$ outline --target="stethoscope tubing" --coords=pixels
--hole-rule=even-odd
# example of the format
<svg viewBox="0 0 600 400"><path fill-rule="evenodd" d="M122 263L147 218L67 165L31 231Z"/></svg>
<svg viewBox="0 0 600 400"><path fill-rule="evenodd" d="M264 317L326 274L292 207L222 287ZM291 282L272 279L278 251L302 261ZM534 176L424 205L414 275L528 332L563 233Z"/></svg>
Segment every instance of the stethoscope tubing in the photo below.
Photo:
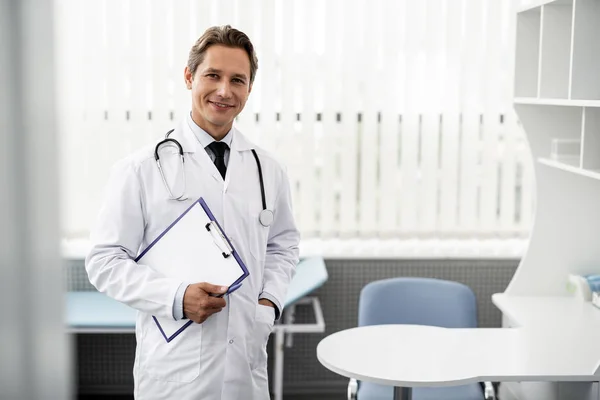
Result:
<svg viewBox="0 0 600 400"><path fill-rule="evenodd" d="M185 160L183 148L181 144L175 139L168 137L175 130L172 129L166 133L165 138L156 145L154 151L154 157L162 179L171 199L180 201L187 200L187 196L185 196L186 187L185 168L184 164ZM182 167L182 171L184 183L184 188L182 194L179 196L174 196L166 180L160 161L159 150L161 146L168 143L173 143L178 148L178 152L180 156ZM259 221L263 226L268 227L272 223L273 217L273 212L267 208L264 182L261 163L255 149L251 149L257 165L259 176L259 180L261 192L262 210L259 216Z"/></svg>
<svg viewBox="0 0 600 400"><path fill-rule="evenodd" d="M262 169L260 161L256 152L255 149L251 149L252 152L257 164L259 175L259 180L261 189L262 205L263 210L267 210L266 201L265 191L263 177Z"/></svg>

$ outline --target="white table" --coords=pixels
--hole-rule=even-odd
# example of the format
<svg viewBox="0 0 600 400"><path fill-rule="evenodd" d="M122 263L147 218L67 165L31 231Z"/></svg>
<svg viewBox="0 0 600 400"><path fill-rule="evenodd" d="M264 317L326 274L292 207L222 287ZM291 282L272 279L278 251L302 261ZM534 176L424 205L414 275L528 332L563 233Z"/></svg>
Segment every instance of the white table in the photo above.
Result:
<svg viewBox="0 0 600 400"><path fill-rule="evenodd" d="M550 330L538 327L503 329L450 329L426 326L404 325L380 325L355 328L334 333L321 341L317 348L317 358L326 368L346 377L381 384L394 386L394 399L410 399L412 394L411 387L434 386L450 386L483 381L572 381L595 382L600 381L600 376L595 375L600 353L599 331L581 331L564 327Z"/></svg>

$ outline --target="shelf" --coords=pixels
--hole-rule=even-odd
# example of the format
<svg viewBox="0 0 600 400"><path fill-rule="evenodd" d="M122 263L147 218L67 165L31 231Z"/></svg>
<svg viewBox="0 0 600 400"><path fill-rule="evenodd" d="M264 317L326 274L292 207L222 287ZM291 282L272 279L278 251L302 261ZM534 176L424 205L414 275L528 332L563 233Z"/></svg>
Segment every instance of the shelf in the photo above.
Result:
<svg viewBox="0 0 600 400"><path fill-rule="evenodd" d="M583 176L595 179L600 180L600 170L589 170L583 169L578 166L571 165L545 158L539 158L538 161L541 164L554 168L572 173Z"/></svg>
<svg viewBox="0 0 600 400"><path fill-rule="evenodd" d="M517 7L517 13L521 13L530 10L540 7L546 4L558 2L555 0L530 0L526 2L522 1L521 3L527 3L525 4L519 4Z"/></svg>
<svg viewBox="0 0 600 400"><path fill-rule="evenodd" d="M600 108L600 100L580 100L558 99L546 98L524 97L516 97L515 100L515 104L542 105L562 106L575 107L588 107L592 108L595 107Z"/></svg>
<svg viewBox="0 0 600 400"><path fill-rule="evenodd" d="M541 327L572 326L587 327L590 329L598 329L600 326L600 311L589 302L585 302L570 296L521 296L509 295L502 293L497 293L492 296L492 301L501 312L520 326Z"/></svg>

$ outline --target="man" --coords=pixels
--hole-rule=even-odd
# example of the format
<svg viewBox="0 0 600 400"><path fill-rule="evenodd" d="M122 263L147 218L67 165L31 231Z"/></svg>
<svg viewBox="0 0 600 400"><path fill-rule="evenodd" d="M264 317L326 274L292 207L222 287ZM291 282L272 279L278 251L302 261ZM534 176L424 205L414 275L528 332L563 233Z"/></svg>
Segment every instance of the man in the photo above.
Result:
<svg viewBox="0 0 600 400"><path fill-rule="evenodd" d="M140 311L136 322L135 397L141 399L263 400L268 398L266 344L275 319L279 318L288 286L297 264L299 235L293 219L288 178L282 167L269 154L255 146L233 126L234 118L242 111L251 91L257 68L257 60L252 43L245 34L229 26L209 28L192 47L184 74L185 83L192 96L192 110L170 136L180 144L184 152L184 162L173 152L161 152L161 162L171 170L164 173L165 183L154 159L154 146L142 150L116 164L109 181L105 199L91 237L93 247L86 260L86 267L91 283L101 292ZM184 282L158 273L149 266L136 263L133 259L199 197L203 197L248 268L250 274L237 291L219 298L227 289L207 282ZM188 318L195 322L167 344L151 316L178 320ZM267 209L273 211L273 222L264 224L258 219L263 207L258 160L253 155L254 148L260 161Z"/></svg>

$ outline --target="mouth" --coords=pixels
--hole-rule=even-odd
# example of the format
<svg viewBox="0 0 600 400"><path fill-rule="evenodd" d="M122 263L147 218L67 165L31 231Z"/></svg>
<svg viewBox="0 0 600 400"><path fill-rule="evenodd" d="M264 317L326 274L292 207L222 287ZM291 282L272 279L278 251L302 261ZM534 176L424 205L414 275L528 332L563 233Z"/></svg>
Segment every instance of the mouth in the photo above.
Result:
<svg viewBox="0 0 600 400"><path fill-rule="evenodd" d="M221 109L225 110L231 108L235 107L234 106L229 104L217 102L211 101L208 102L210 103L219 109Z"/></svg>

